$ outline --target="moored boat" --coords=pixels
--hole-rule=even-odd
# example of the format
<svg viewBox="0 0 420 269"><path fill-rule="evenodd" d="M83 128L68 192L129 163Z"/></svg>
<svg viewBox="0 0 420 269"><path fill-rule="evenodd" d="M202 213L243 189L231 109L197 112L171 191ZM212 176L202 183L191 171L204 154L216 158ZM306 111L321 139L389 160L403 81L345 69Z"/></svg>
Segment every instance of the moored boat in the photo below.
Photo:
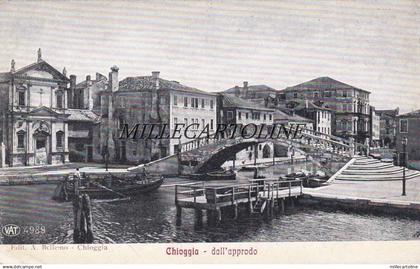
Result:
<svg viewBox="0 0 420 269"><path fill-rule="evenodd" d="M57 187L53 198L57 200L72 200L76 194L87 194L92 199L102 199L131 198L141 194L148 193L157 189L161 186L164 180L163 176L150 176L142 177L137 175L129 177L123 178L110 175L108 175L102 178L96 178L82 177L77 183L70 175L65 181L60 183Z"/></svg>
<svg viewBox="0 0 420 269"><path fill-rule="evenodd" d="M236 175L235 171L231 170L217 170L219 171L206 172L208 173L192 174L191 173L190 178L194 180L208 181L213 180L234 180L236 179Z"/></svg>

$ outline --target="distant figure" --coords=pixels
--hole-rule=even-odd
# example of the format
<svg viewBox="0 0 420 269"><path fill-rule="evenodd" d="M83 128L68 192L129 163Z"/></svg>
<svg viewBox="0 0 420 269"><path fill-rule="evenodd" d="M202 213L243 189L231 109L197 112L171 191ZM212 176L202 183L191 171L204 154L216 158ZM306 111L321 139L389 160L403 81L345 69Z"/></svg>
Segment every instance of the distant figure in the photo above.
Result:
<svg viewBox="0 0 420 269"><path fill-rule="evenodd" d="M73 177L76 181L76 179L80 179L81 178L81 174L78 167L77 169L76 167L76 170L73 175Z"/></svg>

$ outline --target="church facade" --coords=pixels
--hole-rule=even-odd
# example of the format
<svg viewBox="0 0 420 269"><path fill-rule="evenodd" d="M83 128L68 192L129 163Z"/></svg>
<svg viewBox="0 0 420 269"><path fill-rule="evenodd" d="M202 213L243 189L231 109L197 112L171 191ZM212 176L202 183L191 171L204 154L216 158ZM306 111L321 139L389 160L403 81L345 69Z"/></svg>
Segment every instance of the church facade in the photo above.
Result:
<svg viewBox="0 0 420 269"><path fill-rule="evenodd" d="M42 59L39 49L37 62L16 70L14 59L9 72L0 73L0 143L4 149L6 165L13 166L56 164L68 162L69 153L68 146L68 130L67 113L68 83L71 81L67 78L65 68L62 73Z"/></svg>

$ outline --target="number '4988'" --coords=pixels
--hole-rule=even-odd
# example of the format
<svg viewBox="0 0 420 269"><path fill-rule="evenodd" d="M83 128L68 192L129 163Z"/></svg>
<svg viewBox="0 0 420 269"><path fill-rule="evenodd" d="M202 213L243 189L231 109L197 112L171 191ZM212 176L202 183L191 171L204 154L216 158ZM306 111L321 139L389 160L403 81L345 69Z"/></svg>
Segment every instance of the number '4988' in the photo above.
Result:
<svg viewBox="0 0 420 269"><path fill-rule="evenodd" d="M46 233L46 229L45 226L41 225L32 225L30 226L26 226L22 227L23 229L23 233L26 234L44 234Z"/></svg>

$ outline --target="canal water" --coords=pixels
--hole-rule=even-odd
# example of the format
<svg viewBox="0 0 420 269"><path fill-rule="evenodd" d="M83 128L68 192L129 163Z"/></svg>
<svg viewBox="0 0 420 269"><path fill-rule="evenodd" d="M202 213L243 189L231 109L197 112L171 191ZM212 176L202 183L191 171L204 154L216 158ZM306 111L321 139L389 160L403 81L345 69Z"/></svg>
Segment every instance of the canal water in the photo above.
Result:
<svg viewBox="0 0 420 269"><path fill-rule="evenodd" d="M183 224L179 227L175 226L174 184L185 179L170 179L158 190L140 197L135 200L114 203L98 202L93 201L93 212L95 243L152 243L175 242L241 242L245 241L266 242L307 241L376 240L419 240L413 235L420 230L420 221L407 218L349 213L328 209L318 209L298 206L284 215L280 215L270 220L265 220L261 218L242 218L237 221L224 224L217 228L209 228L205 226L200 230L194 230L194 215L192 210L184 209L183 214ZM55 186L51 185L35 185L31 186L14 186L0 187L0 225L14 224L21 227L21 233L14 237L7 237L2 234L0 238L0 243L5 244L23 243L27 244L42 243L72 243L73 212L71 203L62 203L56 202L51 199ZM277 174L290 166L276 166L270 173ZM246 173L240 173L241 179L249 175ZM297 164L301 166L308 164Z"/></svg>

